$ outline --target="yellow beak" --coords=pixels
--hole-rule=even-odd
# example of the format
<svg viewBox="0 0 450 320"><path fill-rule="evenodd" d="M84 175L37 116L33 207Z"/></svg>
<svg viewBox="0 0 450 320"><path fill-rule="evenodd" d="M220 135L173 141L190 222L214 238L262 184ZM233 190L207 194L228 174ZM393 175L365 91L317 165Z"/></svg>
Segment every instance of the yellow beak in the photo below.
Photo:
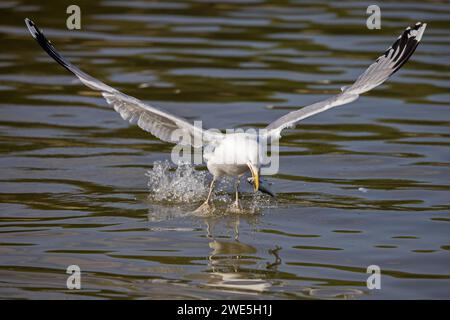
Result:
<svg viewBox="0 0 450 320"><path fill-rule="evenodd" d="M249 168L251 172L253 180L254 190L255 192L259 190L259 172L258 168L254 166L254 165L249 162L247 165Z"/></svg>

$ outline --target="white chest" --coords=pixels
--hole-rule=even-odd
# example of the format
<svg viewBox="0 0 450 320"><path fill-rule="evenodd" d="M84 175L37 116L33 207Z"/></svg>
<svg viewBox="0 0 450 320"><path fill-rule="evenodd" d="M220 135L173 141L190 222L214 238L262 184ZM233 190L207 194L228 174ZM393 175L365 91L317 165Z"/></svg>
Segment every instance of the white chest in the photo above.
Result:
<svg viewBox="0 0 450 320"><path fill-rule="evenodd" d="M232 176L239 176L249 170L247 165L249 162L254 163L258 163L258 144L256 136L243 133L228 134L211 152L207 153L205 152L204 157L209 171L215 176L221 176L225 175Z"/></svg>

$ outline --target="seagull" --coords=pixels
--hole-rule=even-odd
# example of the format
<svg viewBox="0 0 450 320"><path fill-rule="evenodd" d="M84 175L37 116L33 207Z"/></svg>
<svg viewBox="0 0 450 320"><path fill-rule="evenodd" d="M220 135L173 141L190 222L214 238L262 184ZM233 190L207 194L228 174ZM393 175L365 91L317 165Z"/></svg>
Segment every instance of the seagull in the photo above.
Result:
<svg viewBox="0 0 450 320"><path fill-rule="evenodd" d="M387 50L359 76L353 84L341 88L341 92L329 98L289 113L269 124L262 133L253 133L239 132L225 134L218 131L204 130L186 120L143 102L119 91L87 74L68 61L59 53L32 20L26 18L25 23L32 36L49 56L66 69L74 74L83 84L92 89L100 92L110 106L121 115L123 119L136 124L141 128L163 141L171 143L180 143L179 137L175 137L175 132L181 132L190 139L182 140L194 147L204 147L203 157L209 171L213 177L206 200L194 213L205 214L215 211L211 198L216 181L221 177L226 176L236 177L235 192L235 200L230 207L231 211L240 212L242 208L239 199L239 185L241 177L250 171L251 175L249 181L253 186L255 192L259 190L274 195L260 178L262 162L262 141L278 141L281 137L281 133L284 129L293 127L297 122L337 106L347 104L357 100L360 95L373 89L383 83L406 63L417 48L427 24L419 22L405 30Z"/></svg>

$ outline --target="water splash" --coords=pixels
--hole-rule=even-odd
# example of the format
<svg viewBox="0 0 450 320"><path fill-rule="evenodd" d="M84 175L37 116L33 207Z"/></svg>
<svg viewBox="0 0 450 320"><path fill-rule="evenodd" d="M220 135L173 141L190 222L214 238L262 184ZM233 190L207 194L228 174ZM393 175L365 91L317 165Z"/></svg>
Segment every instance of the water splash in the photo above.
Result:
<svg viewBox="0 0 450 320"><path fill-rule="evenodd" d="M152 169L147 171L146 176L149 178L148 185L150 193L148 197L150 200L160 202L183 203L191 203L201 201L206 198L208 190L208 179L207 172L195 170L195 167L191 164L185 163L181 163L177 166L172 165L168 160L155 162Z"/></svg>
<svg viewBox="0 0 450 320"><path fill-rule="evenodd" d="M212 178L207 171L196 170L194 165L187 163L182 163L177 166L167 160L154 162L153 168L147 171L149 194L147 198L151 205L150 214L150 220L165 220L185 216L190 216L198 204L206 199L209 189L209 184ZM235 179L228 177L222 177L217 183L212 198L215 204L216 208L214 215L229 215L228 208L234 200L234 189ZM260 193L246 192L242 189L252 189L246 182L241 182L241 191L240 195L241 203L245 209L241 214L253 214L260 213L262 209L271 208L277 203L266 195Z"/></svg>

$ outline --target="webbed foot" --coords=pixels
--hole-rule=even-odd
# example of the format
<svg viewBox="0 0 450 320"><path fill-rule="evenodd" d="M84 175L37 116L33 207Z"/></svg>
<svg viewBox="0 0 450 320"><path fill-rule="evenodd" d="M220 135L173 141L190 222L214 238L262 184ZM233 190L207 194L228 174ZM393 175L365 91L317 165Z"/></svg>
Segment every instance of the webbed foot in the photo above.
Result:
<svg viewBox="0 0 450 320"><path fill-rule="evenodd" d="M212 213L215 211L215 207L213 203L206 201L199 207L197 209L193 211L194 214L204 216Z"/></svg>
<svg viewBox="0 0 450 320"><path fill-rule="evenodd" d="M235 201L234 203L229 206L228 211L232 213L239 213L243 212L243 209L239 201Z"/></svg>

